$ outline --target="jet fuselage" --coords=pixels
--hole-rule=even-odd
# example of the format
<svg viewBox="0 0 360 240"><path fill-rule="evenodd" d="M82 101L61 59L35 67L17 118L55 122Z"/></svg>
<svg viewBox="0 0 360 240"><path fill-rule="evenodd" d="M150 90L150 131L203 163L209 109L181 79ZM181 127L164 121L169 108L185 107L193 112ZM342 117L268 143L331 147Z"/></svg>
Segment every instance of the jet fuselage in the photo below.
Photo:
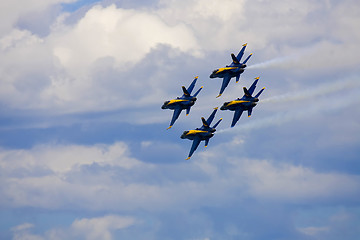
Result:
<svg viewBox="0 0 360 240"><path fill-rule="evenodd" d="M210 76L210 78L223 78L227 75L231 76L230 77L230 78L235 77L239 74L243 73L245 69L246 65L244 64L240 65L242 66L237 67L233 66L229 66L222 68L221 68L214 70Z"/></svg>
<svg viewBox="0 0 360 240"><path fill-rule="evenodd" d="M201 129L197 128L194 130L184 131L182 135L181 136L182 139L186 139L193 140L196 138L194 137L198 137L202 140L210 139L210 138L214 136L214 132L217 131L213 128L212 128L209 130L204 130L200 128Z"/></svg>
<svg viewBox="0 0 360 240"><path fill-rule="evenodd" d="M194 105L197 99L196 97L192 97L188 99L184 98L181 98L173 99L169 101L165 101L161 108L164 109L173 109L171 110L178 108L185 109Z"/></svg>
<svg viewBox="0 0 360 240"><path fill-rule="evenodd" d="M234 111L238 109L238 108L242 108L244 110L248 110L256 106L259 99L257 98L253 98L247 99L241 98L243 99L239 99L228 102L225 102L221 108L219 109L223 110L227 110Z"/></svg>

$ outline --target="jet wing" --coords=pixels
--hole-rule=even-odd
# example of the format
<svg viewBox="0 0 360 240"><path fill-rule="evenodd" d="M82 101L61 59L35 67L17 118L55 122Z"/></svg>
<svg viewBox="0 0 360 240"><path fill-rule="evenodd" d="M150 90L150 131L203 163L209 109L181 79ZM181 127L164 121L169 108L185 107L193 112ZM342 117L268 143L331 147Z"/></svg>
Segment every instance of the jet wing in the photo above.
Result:
<svg viewBox="0 0 360 240"><path fill-rule="evenodd" d="M189 160L190 159L192 155L195 151L199 145L201 141L202 140L198 137L195 137L192 144L188 157L186 160Z"/></svg>
<svg viewBox="0 0 360 240"><path fill-rule="evenodd" d="M235 110L234 116L232 122L231 127L234 127L237 122L241 116L244 110L242 108L238 108L240 109Z"/></svg>
<svg viewBox="0 0 360 240"><path fill-rule="evenodd" d="M230 75L226 75L223 79L222 85L220 91L219 95L216 97L220 97L224 91L226 87L227 87L229 83L231 78Z"/></svg>
<svg viewBox="0 0 360 240"><path fill-rule="evenodd" d="M182 110L181 108L176 108L174 111L171 122L169 128L173 127L172 126L178 118Z"/></svg>

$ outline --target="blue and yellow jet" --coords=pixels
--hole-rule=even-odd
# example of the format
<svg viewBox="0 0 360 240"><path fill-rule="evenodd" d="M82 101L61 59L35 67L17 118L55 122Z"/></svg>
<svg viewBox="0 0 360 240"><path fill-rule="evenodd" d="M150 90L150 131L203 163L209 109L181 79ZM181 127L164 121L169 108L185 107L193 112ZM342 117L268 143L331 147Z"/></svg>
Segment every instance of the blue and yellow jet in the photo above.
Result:
<svg viewBox="0 0 360 240"><path fill-rule="evenodd" d="M174 111L170 125L167 129L170 129L173 125L179 116L182 110L186 109L186 115L188 115L190 111L191 105L192 107L195 103L197 99L196 97L199 93L203 87L202 87L192 96L191 97L191 93L195 86L198 77L196 77L187 89L183 86L182 85L183 95L180 97L178 97L169 101L165 101L161 108L164 109L169 109L174 110Z"/></svg>
<svg viewBox="0 0 360 240"><path fill-rule="evenodd" d="M254 82L249 89L249 90L245 87L243 87L244 92L244 96L240 99L239 97L235 100L229 102L225 102L221 108L219 109L224 110L226 110L235 111L231 126L232 127L234 127L237 122L242 114L243 111L247 110L248 112L248 117L250 117L252 112L253 107L257 106L256 105L259 100L259 98L258 98L265 88L265 87L260 90L256 95L255 97L251 97L256 87L256 85L260 77L256 77Z"/></svg>
<svg viewBox="0 0 360 240"><path fill-rule="evenodd" d="M221 88L218 96L216 97L220 97L229 83L231 79L231 78L236 77L236 82L238 82L240 77L240 74L243 73L246 67L246 64L249 59L252 55L251 53L248 57L247 57L243 63L240 62L246 48L247 44L243 44L242 46L243 46L239 53L236 57L233 53L231 55L233 62L225 67L214 70L210 76L210 78L223 78L223 80Z"/></svg>
<svg viewBox="0 0 360 240"><path fill-rule="evenodd" d="M182 139L186 139L193 140L193 142L187 159L185 160L189 160L194 152L197 148L201 141L205 140L205 147L207 147L210 138L213 137L214 133L216 130L216 128L221 121L222 117L213 127L209 127L212 122L214 118L218 108L215 108L214 110L207 120L206 120L202 117L201 119L203 124L200 128L196 128L195 130L184 131L182 135L181 136Z"/></svg>

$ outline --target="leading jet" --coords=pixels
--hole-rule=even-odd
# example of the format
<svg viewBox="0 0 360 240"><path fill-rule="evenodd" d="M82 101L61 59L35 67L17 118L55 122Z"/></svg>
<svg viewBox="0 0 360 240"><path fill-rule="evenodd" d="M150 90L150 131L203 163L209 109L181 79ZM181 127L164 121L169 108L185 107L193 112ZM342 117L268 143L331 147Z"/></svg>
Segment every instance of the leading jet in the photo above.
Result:
<svg viewBox="0 0 360 240"><path fill-rule="evenodd" d="M203 116L201 119L203 124L200 128L196 128L195 130L184 131L182 135L181 136L182 139L186 139L193 140L193 142L187 159L185 160L189 160L194 152L197 148L201 141L205 140L205 147L207 147L210 138L214 136L214 132L216 131L216 128L221 121L222 119L221 117L218 122L212 127L209 126L212 122L214 118L218 108L215 108L214 110L207 120L205 120Z"/></svg>
<svg viewBox="0 0 360 240"><path fill-rule="evenodd" d="M223 80L221 88L218 96L216 97L220 97L229 83L231 79L231 78L236 77L236 82L238 82L240 77L240 74L243 73L246 67L246 64L252 55L251 53L247 58L246 58L244 62L240 62L246 48L247 44L243 44L242 46L243 46L239 53L236 57L233 53L231 55L233 62L225 67L214 70L210 76L210 78L223 78Z"/></svg>
<svg viewBox="0 0 360 240"><path fill-rule="evenodd" d="M199 93L203 87L203 86L192 96L191 97L191 93L195 86L198 77L195 77L193 81L187 89L183 86L182 85L183 95L180 97L178 97L169 101L165 101L161 108L164 109L169 109L174 110L174 111L170 125L167 129L170 129L173 125L179 116L182 110L186 109L186 115L188 115L190 111L191 105L192 107L195 103L197 99L196 97Z"/></svg>
<svg viewBox="0 0 360 240"><path fill-rule="evenodd" d="M241 99L239 98L230 102L225 102L221 108L219 109L224 110L226 110L235 111L231 126L232 127L234 127L237 122L244 111L247 110L248 112L248 117L250 117L251 116L253 107L255 107L259 101L259 98L258 98L265 88L265 87L260 90L256 95L254 98L252 95L256 87L256 85L260 77L256 77L254 82L248 90L246 87L243 87L244 92L244 96Z"/></svg>

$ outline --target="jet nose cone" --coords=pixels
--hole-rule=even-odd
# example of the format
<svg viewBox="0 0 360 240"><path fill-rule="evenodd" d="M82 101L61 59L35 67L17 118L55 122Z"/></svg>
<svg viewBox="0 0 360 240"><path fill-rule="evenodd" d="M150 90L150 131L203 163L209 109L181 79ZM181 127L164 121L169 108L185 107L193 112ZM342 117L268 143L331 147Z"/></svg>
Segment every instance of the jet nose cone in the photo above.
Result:
<svg viewBox="0 0 360 240"><path fill-rule="evenodd" d="M226 110L225 104L222 106L221 106L220 110Z"/></svg>
<svg viewBox="0 0 360 240"><path fill-rule="evenodd" d="M255 97L254 102L259 102L259 100L260 99L256 98Z"/></svg>
<svg viewBox="0 0 360 240"><path fill-rule="evenodd" d="M170 101L165 101L161 108L164 109L166 109L168 104Z"/></svg>
<svg viewBox="0 0 360 240"><path fill-rule="evenodd" d="M194 97L193 96L192 101L196 101L197 99L198 98Z"/></svg>
<svg viewBox="0 0 360 240"><path fill-rule="evenodd" d="M246 68L247 66L248 65L244 64L243 63L242 68Z"/></svg>
<svg viewBox="0 0 360 240"><path fill-rule="evenodd" d="M185 139L187 134L189 131L184 131L182 135L181 134L181 139Z"/></svg>

